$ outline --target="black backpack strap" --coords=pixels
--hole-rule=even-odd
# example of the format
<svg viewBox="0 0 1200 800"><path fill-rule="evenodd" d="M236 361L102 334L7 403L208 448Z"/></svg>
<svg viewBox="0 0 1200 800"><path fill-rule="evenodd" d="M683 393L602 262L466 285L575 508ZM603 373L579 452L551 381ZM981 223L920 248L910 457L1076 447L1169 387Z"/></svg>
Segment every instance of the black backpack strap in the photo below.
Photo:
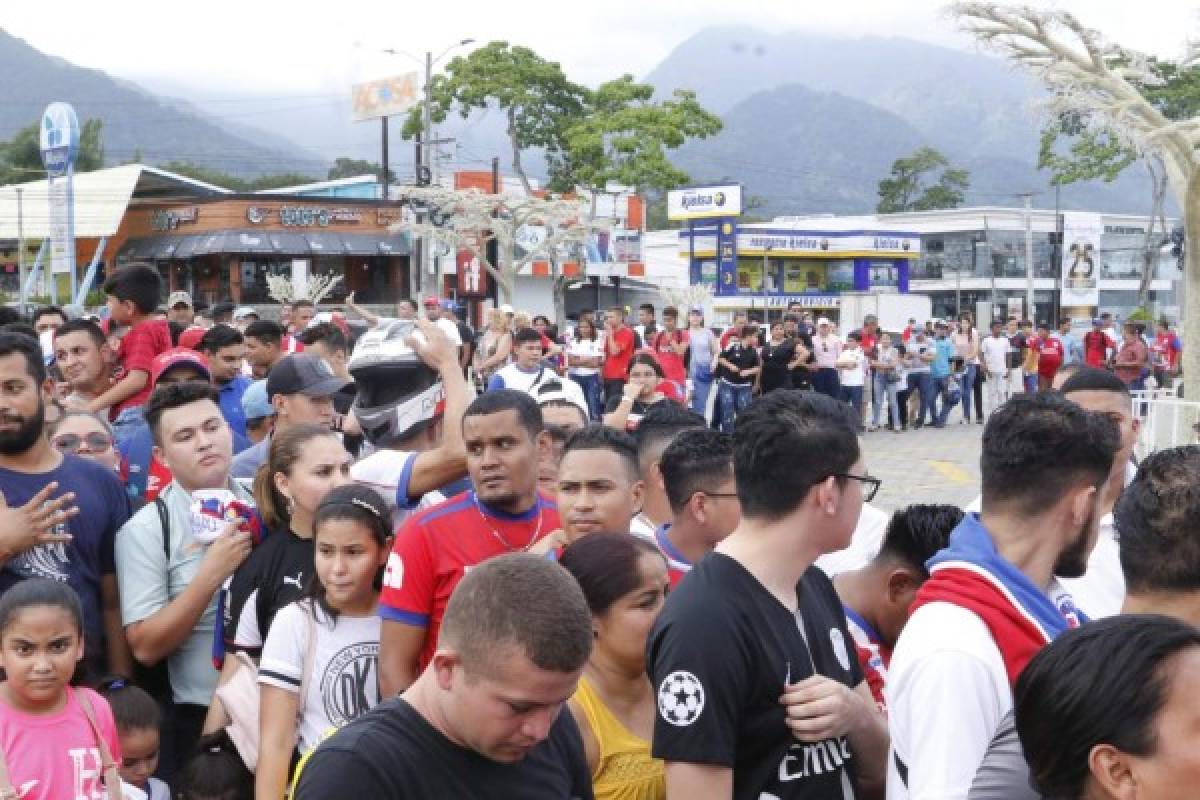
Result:
<svg viewBox="0 0 1200 800"><path fill-rule="evenodd" d="M169 563L170 555L170 526L168 510L165 503L161 497L156 497L154 501L159 517L162 534L164 553Z"/></svg>

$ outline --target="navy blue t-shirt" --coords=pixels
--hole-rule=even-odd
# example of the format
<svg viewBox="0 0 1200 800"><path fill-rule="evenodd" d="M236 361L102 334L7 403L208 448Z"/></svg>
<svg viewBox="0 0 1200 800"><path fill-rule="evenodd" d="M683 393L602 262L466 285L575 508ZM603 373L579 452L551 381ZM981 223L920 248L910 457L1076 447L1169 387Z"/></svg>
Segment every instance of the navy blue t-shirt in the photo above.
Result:
<svg viewBox="0 0 1200 800"><path fill-rule="evenodd" d="M21 506L51 481L59 482L58 493L74 492L79 513L61 525L55 532L70 533L73 538L71 542L39 545L11 559L0 568L0 594L21 580L36 577L50 578L68 583L79 595L84 615L86 660L91 667L103 668L104 640L101 589L101 576L115 573L114 545L116 533L129 517L129 502L115 472L89 460L72 455L64 455L62 464L50 472L31 474L0 468L0 488L9 507Z"/></svg>

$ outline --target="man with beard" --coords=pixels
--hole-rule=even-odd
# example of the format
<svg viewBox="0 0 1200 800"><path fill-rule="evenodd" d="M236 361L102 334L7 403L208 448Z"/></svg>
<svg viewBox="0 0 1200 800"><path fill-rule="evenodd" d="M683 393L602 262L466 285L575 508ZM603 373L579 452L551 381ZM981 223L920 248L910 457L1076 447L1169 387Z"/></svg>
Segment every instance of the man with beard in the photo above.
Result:
<svg viewBox="0 0 1200 800"><path fill-rule="evenodd" d="M113 386L113 369L114 355L103 332L97 324L89 320L77 319L66 323L56 331L54 339L55 358L64 381L69 388L69 394L62 398L65 407L85 410L89 402Z"/></svg>
<svg viewBox="0 0 1200 800"><path fill-rule="evenodd" d="M129 676L132 665L121 628L120 603L114 557L115 536L130 514L123 490L113 471L93 461L60 452L50 443L45 430L45 410L52 397L53 382L48 379L38 341L24 334L0 333L0 444L0 594L21 580L40 577L66 582L78 593L83 609L86 648L85 665L94 678L108 672Z"/></svg>
<svg viewBox="0 0 1200 800"><path fill-rule="evenodd" d="M1034 654L1060 633L1085 619L1068 602L1058 603L1056 576L1081 577L1097 538L1098 507L1120 443L1116 425L1105 416L1087 411L1051 392L1016 396L990 416L983 434L981 462L983 493L981 514L968 514L951 535L949 546L928 562L931 576L918 592L911 616L899 638L890 663L886 693L892 749L887 786L889 798L967 798L1005 717L1013 708L1013 684ZM994 785L987 797L1019 796Z"/></svg>
<svg viewBox="0 0 1200 800"><path fill-rule="evenodd" d="M461 425L468 472L473 488L408 518L398 532L385 571L379 609L382 621L379 660L381 695L388 696L407 689L435 656L440 626L451 594L468 570L499 554L528 551L542 538L561 527L555 503L540 495L537 488L538 460L550 447L540 408L528 393L511 389L495 389L477 397L464 412Z"/></svg>

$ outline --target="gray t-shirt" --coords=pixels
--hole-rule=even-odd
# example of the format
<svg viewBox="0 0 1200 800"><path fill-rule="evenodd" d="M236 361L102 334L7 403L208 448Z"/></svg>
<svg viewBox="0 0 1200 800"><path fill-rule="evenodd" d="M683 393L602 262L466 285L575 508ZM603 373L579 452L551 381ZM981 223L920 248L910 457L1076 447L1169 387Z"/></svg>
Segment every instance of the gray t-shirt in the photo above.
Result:
<svg viewBox="0 0 1200 800"><path fill-rule="evenodd" d="M705 327L701 329L688 329L690 352L690 375L695 376L698 366L711 367L714 358L715 335Z"/></svg>
<svg viewBox="0 0 1200 800"><path fill-rule="evenodd" d="M1010 710L1001 720L996 733L977 771L967 800L1040 800L1041 796L1031 786L1028 766L1015 727L1014 713Z"/></svg>
<svg viewBox="0 0 1200 800"><path fill-rule="evenodd" d="M207 548L192 537L190 515L191 495L173 480L160 494L167 508L169 528L169 559L164 548L161 524L156 503L149 503L137 512L116 534L115 555L120 592L122 620L125 626L147 619L162 609L182 593L195 577ZM216 618L216 598L215 594L190 635L179 648L168 656L168 672L175 702L206 706L210 703L218 676L211 659ZM231 487L237 498L252 502L252 496L235 481Z"/></svg>
<svg viewBox="0 0 1200 800"><path fill-rule="evenodd" d="M234 456L231 467L231 478L246 480L253 480L260 465L267 460L272 437L268 436L262 440Z"/></svg>

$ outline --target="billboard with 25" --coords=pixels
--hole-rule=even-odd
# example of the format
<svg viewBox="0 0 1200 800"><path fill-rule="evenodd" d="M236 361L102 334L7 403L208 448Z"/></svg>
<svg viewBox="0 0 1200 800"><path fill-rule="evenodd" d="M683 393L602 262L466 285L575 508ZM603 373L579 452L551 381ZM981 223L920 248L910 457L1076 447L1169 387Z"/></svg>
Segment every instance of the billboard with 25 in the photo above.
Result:
<svg viewBox="0 0 1200 800"><path fill-rule="evenodd" d="M417 71L405 74L358 84L352 85L352 120L359 121L403 114L417 104L419 92L419 76Z"/></svg>
<svg viewBox="0 0 1200 800"><path fill-rule="evenodd" d="M736 183L732 185L693 187L669 191L667 199L668 219L673 220L690 220L707 218L739 216L742 212L742 187Z"/></svg>

